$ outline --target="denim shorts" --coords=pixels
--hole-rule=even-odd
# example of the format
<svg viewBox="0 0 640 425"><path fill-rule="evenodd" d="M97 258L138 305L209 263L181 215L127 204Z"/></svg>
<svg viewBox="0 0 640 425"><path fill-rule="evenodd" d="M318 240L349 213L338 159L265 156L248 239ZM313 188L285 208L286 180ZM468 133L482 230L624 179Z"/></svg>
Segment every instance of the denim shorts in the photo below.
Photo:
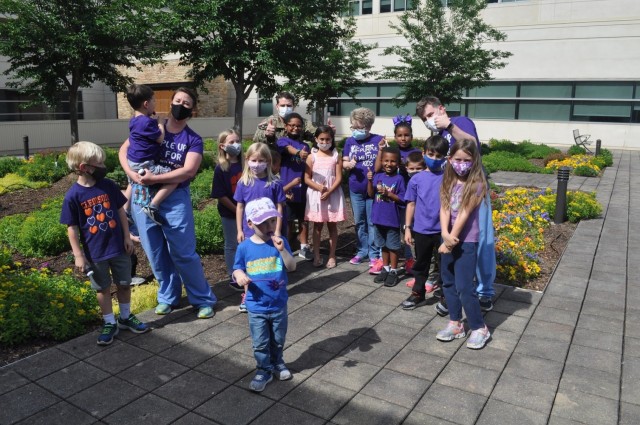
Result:
<svg viewBox="0 0 640 425"><path fill-rule="evenodd" d="M401 249L400 231L399 228L383 226L381 225L374 225L374 245L381 247L386 248L393 251L397 251Z"/></svg>
<svg viewBox="0 0 640 425"><path fill-rule="evenodd" d="M145 161L141 163L128 160L128 165L133 171L137 172L141 169L147 169L154 174L164 174L172 171L172 167L164 166L159 164L154 161ZM129 178L129 184L133 183Z"/></svg>
<svg viewBox="0 0 640 425"><path fill-rule="evenodd" d="M97 291L102 291L108 289L112 282L119 286L129 286L131 282L131 258L129 254L124 253L124 254L105 260L90 264L95 272L90 277L91 287Z"/></svg>

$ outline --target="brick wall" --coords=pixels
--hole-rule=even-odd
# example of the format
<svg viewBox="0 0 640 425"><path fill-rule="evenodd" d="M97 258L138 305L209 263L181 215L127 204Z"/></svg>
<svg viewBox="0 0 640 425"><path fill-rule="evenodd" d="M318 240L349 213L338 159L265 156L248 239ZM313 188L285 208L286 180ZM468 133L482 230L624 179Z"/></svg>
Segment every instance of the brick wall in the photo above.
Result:
<svg viewBox="0 0 640 425"><path fill-rule="evenodd" d="M175 85L175 87L168 88L171 92L183 82L188 82L192 81L185 76L189 68L178 65L178 59L173 60L168 60L166 64L162 65L150 66L143 67L142 72L132 68L125 71L128 75L133 77L135 83L142 84L168 84ZM218 77L212 81L206 83L205 86L209 92L198 91L199 98L197 116L200 117L225 117L229 116L228 107L229 85L222 77ZM118 118L123 119L127 119L133 116L133 110L128 103L124 93L119 93L117 97L117 106ZM157 105L159 109L161 105Z"/></svg>

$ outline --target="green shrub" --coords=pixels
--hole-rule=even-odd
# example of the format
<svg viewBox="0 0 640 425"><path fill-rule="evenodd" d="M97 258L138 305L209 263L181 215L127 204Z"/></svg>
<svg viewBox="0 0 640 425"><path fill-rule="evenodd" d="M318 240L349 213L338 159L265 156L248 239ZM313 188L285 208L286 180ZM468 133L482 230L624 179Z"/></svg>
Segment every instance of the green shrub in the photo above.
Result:
<svg viewBox="0 0 640 425"><path fill-rule="evenodd" d="M567 150L567 155L571 156L576 155L586 154L587 153L585 148L582 147L574 144Z"/></svg>
<svg viewBox="0 0 640 425"><path fill-rule="evenodd" d="M601 161L603 162L603 166L599 167L601 168L608 167L613 165L613 156L612 152L607 149L602 148L599 156L595 157L597 161Z"/></svg>
<svg viewBox="0 0 640 425"><path fill-rule="evenodd" d="M10 173L16 173L19 168L26 162L20 158L12 157L4 157L0 159L0 178L1 178Z"/></svg>
<svg viewBox="0 0 640 425"><path fill-rule="evenodd" d="M562 161L567 158L569 156L561 152L559 153L554 153L550 154L544 158L544 165L546 166L549 162L554 161Z"/></svg>
<svg viewBox="0 0 640 425"><path fill-rule="evenodd" d="M203 140L204 150L207 151L213 151L217 150L217 140L215 140L212 138L207 138Z"/></svg>
<svg viewBox="0 0 640 425"><path fill-rule="evenodd" d="M542 159L552 154L556 154L561 152L559 149L553 148L543 144L538 144L525 140L519 143L515 143L508 140L501 140L491 139L488 146L483 151L483 156L485 153L498 152L507 152L516 153L528 159L534 159L532 158Z"/></svg>
<svg viewBox="0 0 640 425"><path fill-rule="evenodd" d="M88 281L80 282L71 275L71 271L58 275L53 275L46 269L25 271L18 267L4 266L0 272L0 344L9 346L25 342L35 338L51 338L57 340L66 340L86 332L88 326L99 321L97 298Z"/></svg>
<svg viewBox="0 0 640 425"><path fill-rule="evenodd" d="M13 173L9 173L0 179L0 196L6 192L10 192L26 188L37 189L47 187L51 185L47 182L41 181L35 182L31 181L26 178Z"/></svg>
<svg viewBox="0 0 640 425"><path fill-rule="evenodd" d="M215 167L217 159L217 155L215 155L214 151L206 151L203 153L203 157L199 168L199 172L210 169L213 170Z"/></svg>
<svg viewBox="0 0 640 425"><path fill-rule="evenodd" d="M206 169L196 175L195 179L191 183L190 188L192 205L194 209L204 200L210 198L212 186L213 176L213 169Z"/></svg>
<svg viewBox="0 0 640 425"><path fill-rule="evenodd" d="M107 174L107 178L108 178L114 181L120 188L124 190L128 185L128 178L126 174L122 168L117 168Z"/></svg>
<svg viewBox="0 0 640 425"><path fill-rule="evenodd" d="M567 191L567 217L570 222L575 223L585 219L591 219L599 217L602 212L602 207L596 199L595 191L590 193L577 191ZM545 210L551 213L555 212L556 202L556 193L543 196L544 208Z"/></svg>
<svg viewBox="0 0 640 425"><path fill-rule="evenodd" d="M121 169L121 165L120 164L118 155L119 149L112 148L108 147L103 147L104 152L105 150L106 157L104 162L108 172L113 172L114 170Z"/></svg>
<svg viewBox="0 0 640 425"><path fill-rule="evenodd" d="M591 167L585 165L581 165L576 167L573 169L573 174L577 176L594 177L598 175L597 171Z"/></svg>
<svg viewBox="0 0 640 425"><path fill-rule="evenodd" d="M513 171L522 172L543 173L550 174L554 172L534 165L528 160L517 153L504 151L492 151L489 155L483 156L482 160L483 164L489 173L492 173L496 171Z"/></svg>
<svg viewBox="0 0 640 425"><path fill-rule="evenodd" d="M221 220L217 208L216 204L211 204L206 206L203 210L194 210L194 217L196 240L196 251L201 255L215 253L222 253L224 246L224 239Z"/></svg>
<svg viewBox="0 0 640 425"><path fill-rule="evenodd" d="M17 173L31 181L42 181L50 183L53 183L64 177L70 172L65 161L66 155L65 153L46 153L44 154L36 154L32 157L21 167L17 171Z"/></svg>
<svg viewBox="0 0 640 425"><path fill-rule="evenodd" d="M0 220L0 241L8 245L27 257L40 257L57 255L70 249L67 233L67 227L59 223L61 209L63 197L61 196L50 200L43 204L40 209L34 211L27 215L21 214L6 217Z"/></svg>

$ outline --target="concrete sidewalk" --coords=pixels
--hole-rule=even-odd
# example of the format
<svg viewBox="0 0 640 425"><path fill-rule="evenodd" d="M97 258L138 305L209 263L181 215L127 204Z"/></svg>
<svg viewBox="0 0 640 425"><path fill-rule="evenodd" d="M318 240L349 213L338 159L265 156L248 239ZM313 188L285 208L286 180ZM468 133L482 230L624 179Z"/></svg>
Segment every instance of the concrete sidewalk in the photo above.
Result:
<svg viewBox="0 0 640 425"><path fill-rule="evenodd" d="M239 295L223 284L213 287L220 300L213 320L197 320L194 311L187 307L162 318L149 312L139 316L153 325L154 331L141 335L122 332L110 347L97 347L95 334L86 335L0 369L0 424L178 423L183 424L526 424L640 424L640 330L633 325L640 322L640 235L629 230L640 228L640 152L614 152L615 163L600 179L571 177L568 188L595 191L604 208L602 218L579 223L544 294L498 286L494 310L485 315L494 337L482 351L467 350L463 341L440 343L434 336L448 321L435 315L433 304L409 312L397 307L410 293L402 281L395 289L375 285L363 266L352 266L342 260L336 269L318 271L309 263L299 263L298 271L290 275L289 327L285 359L295 375L292 381L270 383L261 395L247 390L255 369L246 316L238 312ZM556 176L496 172L491 178L497 183L556 188Z"/></svg>

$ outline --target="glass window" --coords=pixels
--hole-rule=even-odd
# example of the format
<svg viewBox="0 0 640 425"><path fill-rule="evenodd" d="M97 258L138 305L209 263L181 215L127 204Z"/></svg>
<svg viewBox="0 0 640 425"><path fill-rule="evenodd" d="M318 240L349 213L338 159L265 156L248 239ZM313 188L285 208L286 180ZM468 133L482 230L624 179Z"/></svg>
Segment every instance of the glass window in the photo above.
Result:
<svg viewBox="0 0 640 425"><path fill-rule="evenodd" d="M258 107L259 111L258 112L258 116L269 116L273 114L274 110L273 102L271 98L266 99L264 98L260 98L259 101Z"/></svg>
<svg viewBox="0 0 640 425"><path fill-rule="evenodd" d="M380 97L395 97L399 94L401 90L401 86L399 84L397 85L380 85Z"/></svg>
<svg viewBox="0 0 640 425"><path fill-rule="evenodd" d="M363 0L362 3L362 13L363 15L372 14L372 10L373 0Z"/></svg>
<svg viewBox="0 0 640 425"><path fill-rule="evenodd" d="M406 0L394 0L394 11L402 11L406 10Z"/></svg>
<svg viewBox="0 0 640 425"><path fill-rule="evenodd" d="M452 103L450 104L446 104L445 107L448 115L451 116L457 116L464 115L464 105L460 103Z"/></svg>
<svg viewBox="0 0 640 425"><path fill-rule="evenodd" d="M30 101L29 97L20 93L16 90L6 89L0 89L0 121L25 121L48 120L70 120L70 111L68 97L68 92L61 93L58 101L55 106L49 107L44 104L39 104L24 108L19 107ZM82 91L78 91L78 96L77 111L79 120L84 118Z"/></svg>
<svg viewBox="0 0 640 425"><path fill-rule="evenodd" d="M574 107L573 118L582 121L618 122L629 122L631 110L630 104L625 102L608 103L604 102L575 102Z"/></svg>
<svg viewBox="0 0 640 425"><path fill-rule="evenodd" d="M376 111L377 109L377 102L373 101L362 101L358 103L351 101L341 101L340 110L340 114L344 116L349 116L352 110L361 107L365 107L370 109L374 111L378 115Z"/></svg>
<svg viewBox="0 0 640 425"><path fill-rule="evenodd" d="M413 108L408 104L400 107L396 107L391 100L381 100L379 103L380 108L379 113L380 116L395 116L399 114L405 115L408 114L413 115L414 113L415 107Z"/></svg>
<svg viewBox="0 0 640 425"><path fill-rule="evenodd" d="M575 98L607 99L631 99L633 94L633 84L631 83L603 82L589 83L578 82L576 83Z"/></svg>
<svg viewBox="0 0 640 425"><path fill-rule="evenodd" d="M356 96L356 98L369 97L377 97L377 86L375 85L365 85L357 88L359 92ZM349 98L349 97L346 93L342 93L341 96L343 98Z"/></svg>
<svg viewBox="0 0 640 425"><path fill-rule="evenodd" d="M515 119L515 101L471 101L468 105L468 115L470 118L487 119Z"/></svg>
<svg viewBox="0 0 640 425"><path fill-rule="evenodd" d="M516 97L517 93L517 83L498 83L494 82L487 85L483 87L474 88L469 90L469 97Z"/></svg>
<svg viewBox="0 0 640 425"><path fill-rule="evenodd" d="M391 0L380 0L380 12L382 13L391 12Z"/></svg>
<svg viewBox="0 0 640 425"><path fill-rule="evenodd" d="M527 120L538 120L561 121L570 121L570 110L571 104L569 101L565 102L546 102L524 101L519 102L519 108L518 119Z"/></svg>
<svg viewBox="0 0 640 425"><path fill-rule="evenodd" d="M520 97L527 98L572 98L572 83L568 82L522 82L520 89Z"/></svg>

